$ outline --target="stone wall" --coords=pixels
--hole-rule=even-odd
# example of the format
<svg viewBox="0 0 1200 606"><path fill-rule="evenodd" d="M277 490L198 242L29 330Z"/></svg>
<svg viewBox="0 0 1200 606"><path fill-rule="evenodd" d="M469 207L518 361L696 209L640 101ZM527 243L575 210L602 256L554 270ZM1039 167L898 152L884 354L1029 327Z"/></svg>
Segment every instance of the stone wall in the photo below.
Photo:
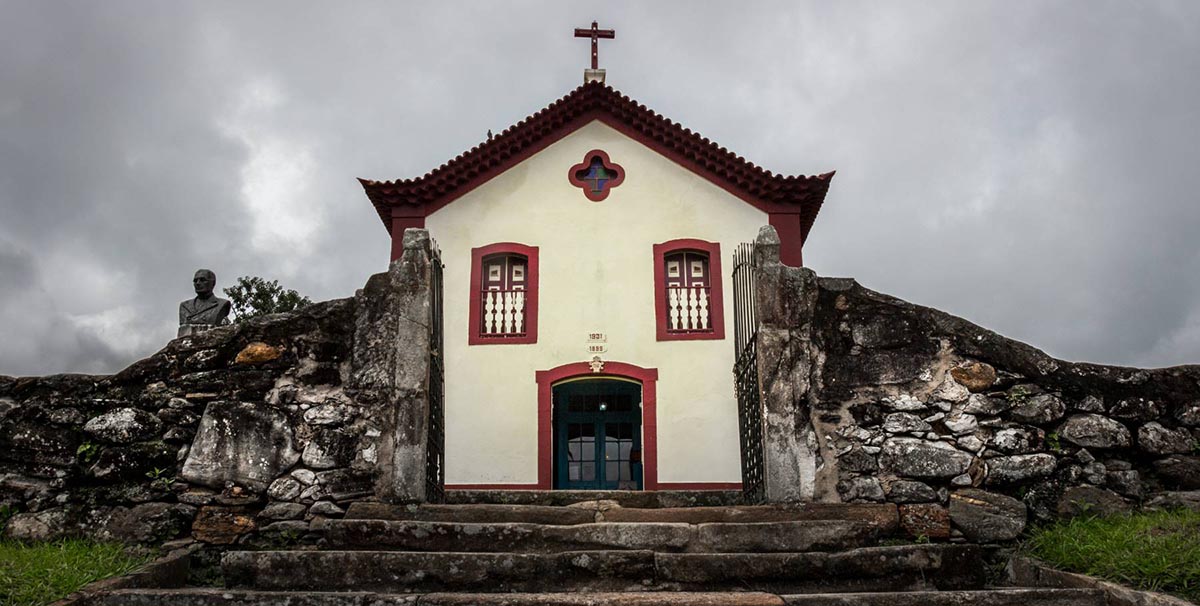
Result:
<svg viewBox="0 0 1200 606"><path fill-rule="evenodd" d="M405 253L386 273L375 275L355 298L320 302L296 312L272 315L174 340L159 352L112 376L62 375L22 378L0 377L0 509L8 519L6 535L30 540L77 534L133 542L158 543L186 535L207 543L303 540L312 519L341 515L349 502L361 499L422 500L425 469L415 470L407 459L394 460L396 451L417 451L423 463L424 394L428 359L429 240L426 232L415 230L405 238ZM406 431L397 431L397 419L403 419Z"/></svg>
<svg viewBox="0 0 1200 606"><path fill-rule="evenodd" d="M808 269L780 266L774 230L765 227L756 244L759 260L760 368L766 404L768 492L777 495L810 494L819 501L898 502L910 533L931 538L960 537L982 541L1012 539L1029 518L1043 520L1085 511L1109 512L1145 503L1160 492L1200 489L1200 365L1148 370L1063 361L948 314L868 290L851 279L819 278ZM776 426L788 424L795 430L781 440ZM811 461L811 469L796 472L796 462ZM795 487L797 477L811 477L811 485Z"/></svg>

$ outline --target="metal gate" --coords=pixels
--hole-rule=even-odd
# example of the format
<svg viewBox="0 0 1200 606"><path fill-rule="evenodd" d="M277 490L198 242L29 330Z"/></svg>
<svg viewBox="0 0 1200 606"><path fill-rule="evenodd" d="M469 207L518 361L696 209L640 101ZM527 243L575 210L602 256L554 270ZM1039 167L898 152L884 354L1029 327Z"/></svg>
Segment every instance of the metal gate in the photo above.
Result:
<svg viewBox="0 0 1200 606"><path fill-rule="evenodd" d="M425 497L428 502L439 503L444 502L444 386L443 331L443 265L437 243L431 241L430 279L430 302L431 306L429 340L430 356L429 360L428 395L428 410L429 416L427 428L426 461L426 486Z"/></svg>
<svg viewBox="0 0 1200 606"><path fill-rule="evenodd" d="M754 254L754 243L743 243L735 250L733 276L734 294L735 354L736 358L734 368L735 386L738 405L743 495L746 503L762 503L765 499L765 492L763 454L763 414L757 362L757 328L755 290L757 271Z"/></svg>

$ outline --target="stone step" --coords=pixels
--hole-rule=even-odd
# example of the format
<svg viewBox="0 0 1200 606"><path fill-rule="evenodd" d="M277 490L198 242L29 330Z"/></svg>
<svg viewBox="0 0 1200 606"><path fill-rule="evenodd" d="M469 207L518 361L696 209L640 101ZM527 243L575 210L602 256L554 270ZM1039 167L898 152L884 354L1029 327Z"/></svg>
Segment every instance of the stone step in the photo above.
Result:
<svg viewBox="0 0 1200 606"><path fill-rule="evenodd" d="M526 523L563 525L599 522L698 523L754 523L823 520L833 520L872 523L889 532L898 528L899 519L896 504L869 504L811 503L800 505L718 506L640 508L616 506L608 501L585 501L566 506L554 506L511 504L442 504L398 505L370 502L353 502L345 515L346 519L409 520L439 522L482 523Z"/></svg>
<svg viewBox="0 0 1200 606"><path fill-rule="evenodd" d="M602 500L615 502L624 507L650 508L667 507L724 506L743 504L742 491L730 490L686 491L591 491L569 490L447 490L446 495L446 504L492 504L562 506L580 502Z"/></svg>
<svg viewBox="0 0 1200 606"><path fill-rule="evenodd" d="M198 589L138 589L113 591L90 597L82 606L518 606L889 606L1104 606L1104 592L1096 589L1048 589L1006 588L970 591L817 594L779 596L760 592L666 592L491 594L468 593L390 594L358 592L329 592L253 591L202 588Z"/></svg>
<svg viewBox="0 0 1200 606"><path fill-rule="evenodd" d="M553 506L488 504L462 505L423 504L419 505L395 505L373 502L355 502L350 505L344 517L349 519L404 520L439 522L488 523L527 523L565 525L592 523L596 522L596 510L575 507Z"/></svg>
<svg viewBox="0 0 1200 606"><path fill-rule="evenodd" d="M883 530L871 523L822 520L732 524L628 523L619 522L566 525L551 525L520 523L473 523L344 519L319 521L314 529L324 534L323 549L344 550L385 550L451 552L513 552L517 553L604 550L647 550L659 552L769 553L843 550L875 544Z"/></svg>
<svg viewBox="0 0 1200 606"><path fill-rule="evenodd" d="M902 591L937 589L976 589L982 586L984 567L981 550L974 545L922 545L860 548L836 553L822 552L747 554L655 553L651 551L579 551L548 554L412 552L382 551L236 551L225 554L222 566L226 582L230 587L266 590L372 591L387 592L468 592L613 591L685 591L750 590L783 593Z"/></svg>
<svg viewBox="0 0 1200 606"><path fill-rule="evenodd" d="M245 590L199 589L142 589L113 591L93 597L80 606L785 606L784 600L776 595L757 592L656 592L495 594L469 593L385 594L381 593L345 592L246 591Z"/></svg>
<svg viewBox="0 0 1200 606"><path fill-rule="evenodd" d="M785 595L781 597L788 606L1010 606L1106 606L1105 592L1095 589L997 588L984 590L964 591L935 591Z"/></svg>

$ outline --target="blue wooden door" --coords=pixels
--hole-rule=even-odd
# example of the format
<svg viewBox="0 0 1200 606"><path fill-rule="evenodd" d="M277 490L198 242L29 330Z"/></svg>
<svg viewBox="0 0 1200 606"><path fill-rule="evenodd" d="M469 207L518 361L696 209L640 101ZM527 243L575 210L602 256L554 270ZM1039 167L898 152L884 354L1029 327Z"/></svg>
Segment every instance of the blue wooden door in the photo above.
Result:
<svg viewBox="0 0 1200 606"><path fill-rule="evenodd" d="M642 490L641 438L641 386L637 383L612 379L589 379L563 383L553 387L553 403L555 488L582 490Z"/></svg>

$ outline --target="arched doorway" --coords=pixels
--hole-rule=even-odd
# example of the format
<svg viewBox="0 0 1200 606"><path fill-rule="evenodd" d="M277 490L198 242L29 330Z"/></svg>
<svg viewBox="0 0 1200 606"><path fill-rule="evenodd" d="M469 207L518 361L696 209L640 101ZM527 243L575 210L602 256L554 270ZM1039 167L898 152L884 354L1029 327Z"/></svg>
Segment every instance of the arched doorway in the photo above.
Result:
<svg viewBox="0 0 1200 606"><path fill-rule="evenodd" d="M640 382L620 377L581 377L558 382L552 386L553 459L554 489L585 490L641 490L643 486L642 443L642 387Z"/></svg>
<svg viewBox="0 0 1200 606"><path fill-rule="evenodd" d="M592 395L619 394L623 388L627 394L640 387L640 466L641 478L639 488L645 490L658 490L656 398L658 370L620 362L606 361L597 366L596 362L582 362L567 364L535 373L538 390L538 489L549 490L560 486L556 478L556 444L570 445L570 428L561 441L556 443L555 392L561 389L567 400L574 390L577 395L588 395L588 390L601 390ZM608 448L606 434L602 452L595 453L596 475L607 478L607 465L601 474L599 466ZM631 483L633 476L634 442L627 446ZM622 445L624 429L617 427L616 431L618 456ZM569 459L563 464L567 479L563 486L571 484ZM593 402L598 414L600 400ZM578 437L583 437L584 429L578 429ZM582 457L583 440L579 440L580 452ZM607 417L600 417L599 422L607 423ZM593 437L599 437L593 424ZM566 388L575 383L581 383L578 387ZM587 424L585 418L576 424ZM583 477L581 464L579 478ZM618 484L621 472L618 467ZM607 434L607 426L602 431ZM588 381L607 381L594 383Z"/></svg>

